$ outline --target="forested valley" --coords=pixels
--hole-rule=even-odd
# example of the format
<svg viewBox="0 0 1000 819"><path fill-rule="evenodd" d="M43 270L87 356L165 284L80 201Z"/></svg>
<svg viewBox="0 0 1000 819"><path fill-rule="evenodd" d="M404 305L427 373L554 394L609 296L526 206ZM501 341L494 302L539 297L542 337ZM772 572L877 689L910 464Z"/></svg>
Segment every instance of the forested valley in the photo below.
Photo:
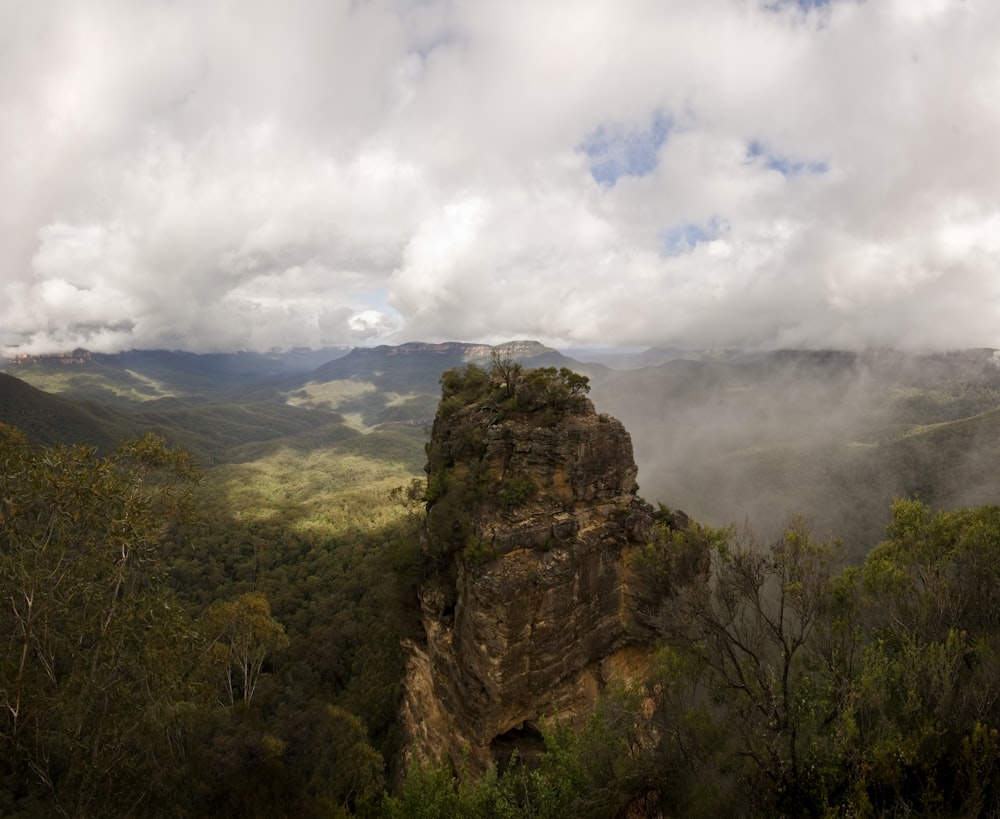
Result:
<svg viewBox="0 0 1000 819"><path fill-rule="evenodd" d="M784 816L996 815L1000 806L1000 507L961 503L963 464L984 499L1000 395L989 365L894 385L871 400L883 411L867 430L780 450L770 438L745 447L750 430L732 433L732 473L792 475L818 493L816 459L828 452L824 488L852 535L839 540L828 509L792 508L777 533L755 534L755 520L711 520L682 533L667 534L639 556L643 571L668 581L675 557L695 544L711 555L711 580L677 590L664 613L664 639L647 677L608 687L587 723L570 727L553 714L539 758L511 758L482 778L463 777L463 760L404 767L397 719L406 639L418 640L424 445L439 394L438 377L468 355L463 350L397 363L386 357L364 370L348 355L317 370L286 371L267 383L247 377L190 382L130 360L128 369L7 368L9 373L48 390L40 395L4 380L0 434L0 621L6 644L0 668L0 816L39 816ZM746 396L746 389L717 393L712 379L685 379L686 396L697 403ZM673 470L667 483L703 505L697 480ZM836 498L854 478L853 492L878 496L862 506ZM663 427L679 411L660 396Z"/></svg>

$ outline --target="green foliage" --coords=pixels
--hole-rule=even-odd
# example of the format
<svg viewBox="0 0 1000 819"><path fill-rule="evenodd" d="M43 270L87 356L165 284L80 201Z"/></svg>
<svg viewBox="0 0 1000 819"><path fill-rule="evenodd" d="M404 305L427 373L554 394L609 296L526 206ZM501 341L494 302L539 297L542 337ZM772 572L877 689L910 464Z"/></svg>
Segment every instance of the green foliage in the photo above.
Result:
<svg viewBox="0 0 1000 819"><path fill-rule="evenodd" d="M497 552L491 545L479 536L472 534L467 539L466 544L461 553L469 566L476 567L480 567L497 558Z"/></svg>
<svg viewBox="0 0 1000 819"><path fill-rule="evenodd" d="M532 369L526 372L518 384L517 394L524 408L529 411L539 407L550 407L558 412L569 410L577 398L585 395L590 389L588 377L574 373L566 367L558 369L549 367Z"/></svg>
<svg viewBox="0 0 1000 819"><path fill-rule="evenodd" d="M997 608L1000 577L1000 507L986 507L935 513L918 501L897 501L886 540L874 550L865 564L863 575L867 607L864 615L872 631L850 715L858 733L858 788L876 811L900 803L925 813L993 813L997 808L1000 783L993 765L972 750L987 745L1000 723L1000 683L996 674L1000 666L1000 613Z"/></svg>
<svg viewBox="0 0 1000 819"><path fill-rule="evenodd" d="M9 424L20 429L32 444L47 446L62 444L88 444L102 451L112 451L121 438L135 434L139 427L133 420L105 407L66 400L62 397L48 394L11 375L0 373L0 423Z"/></svg>
<svg viewBox="0 0 1000 819"><path fill-rule="evenodd" d="M632 566L646 582L655 588L660 588L695 576L708 554L722 550L734 535L733 527L719 528L704 526L692 521L685 528L676 528L669 520L669 514L665 515L661 506L661 514L654 522L651 532L652 539L632 555Z"/></svg>
<svg viewBox="0 0 1000 819"><path fill-rule="evenodd" d="M677 609L682 629L673 629L672 639L677 648L689 655L698 671L697 681L718 704L712 711L712 718L727 726L734 745L719 749L720 759L733 773L735 786L750 790L762 812L791 809L810 813L820 809L825 785L816 775L827 767L817 756L826 743L825 710L828 703L827 687L813 677L812 670L823 665L822 654L811 639L830 610L829 582L835 556L830 546L814 543L803 525L795 524L770 548L763 548L751 538L715 547L715 582L711 585L693 584L682 594Z"/></svg>
<svg viewBox="0 0 1000 819"><path fill-rule="evenodd" d="M567 413L580 412L590 407L585 397L590 389L589 378L564 367L557 369L553 367L524 369L520 365L500 355L495 355L490 370L486 371L474 364L446 371L441 379L442 397L438 412L444 419L464 408L479 405L491 408L500 417L512 414L523 416L539 413L547 425L554 425Z"/></svg>
<svg viewBox="0 0 1000 819"><path fill-rule="evenodd" d="M440 378L443 400L456 398L461 399L463 403L470 403L483 395L489 388L489 374L477 365L469 363L463 368L456 368L445 371Z"/></svg>
<svg viewBox="0 0 1000 819"><path fill-rule="evenodd" d="M427 477L426 491L424 496L427 504L430 505L434 504L441 496L445 492L447 484L447 472L444 470L438 470Z"/></svg>
<svg viewBox="0 0 1000 819"><path fill-rule="evenodd" d="M501 505L508 510L522 506L530 501L537 493L537 486L529 477L516 477L505 478L501 485L499 491L498 498Z"/></svg>
<svg viewBox="0 0 1000 819"><path fill-rule="evenodd" d="M250 704L259 681L265 659L271 654L287 647L289 642L283 626L273 619L267 598L261 592L248 592L235 599L219 601L211 605L202 616L200 630L208 641L208 649L205 653L205 663L211 670L217 670L225 683L224 687L229 706L240 700L246 705Z"/></svg>
<svg viewBox="0 0 1000 819"><path fill-rule="evenodd" d="M352 781L373 782L372 765L377 760L380 771L392 765L400 748L397 721L404 660L401 638L415 639L418 626L416 588L421 568L418 528L421 524L423 483L397 461L345 454L336 442L324 449L278 449L244 463L214 467L207 473L198 495L201 526L170 548L171 583L203 624L246 602L246 595L266 595L270 621L283 627L285 640L264 652L251 699L246 702L240 653L231 651L229 631L207 652L201 675L226 707L226 713L206 725L196 786L200 815L262 815L315 816L376 810L370 789L330 808L330 794L311 782L327 781L331 770ZM366 750L331 753L331 743L347 743L355 728L345 714L361 721ZM200 629L208 641L226 629L204 626ZM325 715L331 706L343 715L329 722Z"/></svg>
<svg viewBox="0 0 1000 819"><path fill-rule="evenodd" d="M861 569L837 569L838 545L815 542L802 522L794 522L780 539L766 548L748 535L714 533L712 581L693 583L676 594L662 624L668 639L641 686L610 688L582 730L556 724L545 735L547 751L530 771L513 764L489 785L498 794L514 794L524 816L725 815L994 815L1000 805L1000 771L996 762L1000 727L1000 651L997 643L996 566L1000 559L1000 515L994 507L934 514L920 503L898 502L887 540ZM450 780L442 786L459 795L467 785Z"/></svg>
<svg viewBox="0 0 1000 819"><path fill-rule="evenodd" d="M435 551L428 551L428 556L432 561L445 562L455 553L463 550L476 535L473 524L472 511L482 499L478 476L471 472L463 463L452 468L441 469L431 473L428 483L428 503L426 524L429 533L428 544L433 544Z"/></svg>
<svg viewBox="0 0 1000 819"><path fill-rule="evenodd" d="M473 363L446 371L441 377L442 396L435 425L435 429L447 428L447 435L435 435L428 446L427 483L426 491L428 542L434 544L435 551L426 554L431 565L444 566L454 554L462 553L471 565L480 565L495 558L493 550L482 542L474 527L474 509L483 504L494 504L510 511L526 504L537 494L538 488L527 476L509 476L498 482L482 472L482 458L485 452L487 429L509 417L532 419L544 425L556 423L567 413L589 409L589 401L584 397L589 388L588 379L565 368L524 369L507 355L495 351L489 372Z"/></svg>
<svg viewBox="0 0 1000 819"><path fill-rule="evenodd" d="M414 764L410 766L400 793L386 800L383 816L389 819L450 819L454 817L491 817L495 819L514 819L518 817L535 815L523 811L511 790L511 780L498 778L495 767L478 779L465 778L460 781L447 766Z"/></svg>
<svg viewBox="0 0 1000 819"><path fill-rule="evenodd" d="M841 569L835 543L818 543L797 523L773 543L702 527L674 528L662 509L652 542L633 552L633 567L655 587L676 588L664 607L643 614L665 637L647 678L608 688L583 726L548 725L541 757L513 760L477 779L442 768L411 768L400 791L382 800L400 745L397 718L404 661L400 638L420 639L416 586L427 567L419 546L420 504L429 505L428 526L450 534L445 563L458 551L474 566L494 556L467 523L471 504L498 501L512 510L531 500L533 488L513 477L499 483L454 456L480 454L490 425L509 416L546 426L585 406L588 381L565 370L530 370L499 354L488 369L467 365L442 376L440 415L468 424L456 452L437 453L425 486L402 490L420 469L421 426L411 415L433 407L402 368L394 374L399 392L311 388L302 395L315 403L339 390L337 410L265 400L182 404L170 382L146 371L135 381L73 381L77 388L119 391L120 407L144 400L145 410L123 417L94 409L59 417L56 441L99 429L102 457L88 448L33 449L16 431L0 431L0 629L8 643L0 658L0 815L83 815L298 816L998 815L1000 806L1000 509L992 506L941 512L911 499L894 504L885 538L859 567ZM967 449L982 494L992 497L995 387L952 385L902 396L892 419L918 425L908 430L885 421L880 446L756 452L723 460L728 475L766 462L768 485L840 480L870 518L885 492L919 492L926 501L950 499L958 482L950 453ZM112 440L153 426L166 430L212 466L199 485L189 459L149 438L115 450ZM713 558L710 579L677 589L680 578L703 576L696 558L708 548ZM19 417L58 417L29 394ZM189 526L190 499L197 499L199 527Z"/></svg>
<svg viewBox="0 0 1000 819"><path fill-rule="evenodd" d="M187 458L151 437L128 443L103 461L88 447L32 449L18 431L0 425L0 629L8 643L0 659L0 775L14 789L5 791L6 809L16 811L32 806L44 813L72 815L120 815L123 809L143 813L169 794L180 775L175 760L181 749L186 717L199 694L188 675L197 644L196 634L164 584L161 543L183 515L194 472Z"/></svg>
<svg viewBox="0 0 1000 819"><path fill-rule="evenodd" d="M361 719L342 708L333 705L312 710L308 746L312 753L312 759L295 760L309 772L306 790L319 810L330 816L371 813L379 806L384 788L384 762L381 755L369 744L366 727Z"/></svg>
<svg viewBox="0 0 1000 819"><path fill-rule="evenodd" d="M143 597L118 601L112 624L134 629L148 675L135 693L158 697L156 719L131 716L130 688L117 681L137 673L114 644L99 654L74 618L45 621L67 649L82 640L89 649L78 656L81 667L93 660L115 681L113 707L94 695L98 682L72 689L60 679L61 690L51 695L37 683L29 686L48 733L34 733L54 772L43 782L24 746L0 765L0 815L18 815L36 805L43 816L54 811L52 791L70 795L92 815L121 815L121 786L130 785L135 805L160 804L166 813L197 816L322 816L377 812L386 760L394 760L400 742L396 725L403 665L400 637L414 637L419 549L413 503L394 498L391 490L414 479L421 443L415 433L391 431L354 432L339 425L315 427L317 412L296 408L273 416L313 419L279 445L258 441L262 432L247 424L217 451L244 461L212 467L198 487L190 484L191 464L178 456L175 472L148 442L132 443L106 462L88 451L78 459L101 470L132 470L142 481L132 512L115 513L116 487L106 482L59 502L73 512L81 545L103 539L112 553L126 537L105 535L119 519L136 528L155 516L159 522L130 554L136 569L130 576ZM74 738L68 751L55 754L51 734L68 728L77 715L104 708L107 718L93 721L94 740ZM2 480L17 488L8 503L32 503L28 517L45 508L43 493L16 468ZM116 752L101 754L107 765L89 765L90 753L113 744L128 749L127 763ZM197 525L178 527L185 498L196 501ZM191 421L211 435L214 409ZM187 697L173 706L161 699L173 685ZM51 704L57 695L66 705L62 712ZM251 411L232 420L262 418ZM18 565L4 560L0 574ZM156 615L156 628L142 624Z"/></svg>
<svg viewBox="0 0 1000 819"><path fill-rule="evenodd" d="M546 751L530 766L515 762L474 782L442 770L413 774L400 797L464 815L579 816L671 815L700 816L900 815L987 816L1000 810L1000 767L997 762L1000 715L1000 648L996 596L1000 578L1000 513L995 506L937 514L918 502L899 501L887 537L862 568L838 569L839 545L814 541L804 523L794 520L781 538L766 547L747 533L663 529L659 550L643 556L651 572L673 572L674 564L662 553L691 537L709 538L713 557L712 578L677 589L660 623L666 639L645 680L608 688L585 726L575 729L556 721L545 732Z"/></svg>

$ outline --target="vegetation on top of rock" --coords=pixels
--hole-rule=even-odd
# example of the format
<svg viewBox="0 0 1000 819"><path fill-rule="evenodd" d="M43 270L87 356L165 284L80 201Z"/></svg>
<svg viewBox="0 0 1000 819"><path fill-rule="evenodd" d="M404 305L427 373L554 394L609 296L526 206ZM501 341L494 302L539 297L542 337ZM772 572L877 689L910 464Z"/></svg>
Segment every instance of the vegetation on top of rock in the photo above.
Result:
<svg viewBox="0 0 1000 819"><path fill-rule="evenodd" d="M498 475L495 467L485 463L489 435L497 436L496 429L509 422L547 430L555 428L567 417L593 415L593 405L586 395L590 388L588 378L564 367L526 368L511 359L510 351L494 350L489 370L472 363L445 371L441 378L441 399L428 448L426 494L429 538L426 556L434 561L448 558L460 550L472 564L480 565L497 555L477 529L474 510L484 505L512 514L537 498L540 491L534 476L506 468Z"/></svg>
<svg viewBox="0 0 1000 819"><path fill-rule="evenodd" d="M594 408L586 395L590 389L589 378L564 367L559 368L551 367L525 369L508 355L494 349L489 370L474 364L448 370L441 376L442 396L439 412L446 416L463 407L476 404L502 418L514 415L522 417L541 412L547 425L555 425L565 414L585 414Z"/></svg>
<svg viewBox="0 0 1000 819"><path fill-rule="evenodd" d="M427 561L418 541L428 489L423 479L424 433L439 403L439 372L462 361L451 380L469 400L446 425L481 430L464 445L494 446L499 457L561 436L557 410L532 405L529 371L494 383L485 351L469 369L470 351L400 355L388 347L319 374L249 389L267 374L183 354L183 366L167 367L172 353L10 364L10 372L61 397L39 394L12 377L0 378L0 420L20 427L27 439L0 426L0 614L9 649L0 659L0 816L243 816L1000 815L1000 514L996 463L1000 437L1000 372L991 351L917 360L888 354L783 353L673 363L631 371L591 370L596 405L624 422L640 454L644 492L681 504L700 520L725 522L747 509L760 538L697 524L663 507L629 551L627 591L641 606L639 626L666 630L661 649L631 684L608 688L585 723L530 721L511 735L541 734L536 755L505 759L480 778L455 779L453 767L412 767L401 790L391 789L401 742L402 641L418 640L422 602L455 611L455 599L417 598ZM568 547L593 535L567 508L551 514L548 541L532 527L476 529L455 543L475 580L515 537L530 543L524 564L569 565ZM474 501L494 504L494 523L523 523L547 513L572 482L549 483L516 467L478 474ZM566 443L611 442L620 432L614 419L565 414ZM468 520L460 488L473 474L468 460L442 470L444 498L432 511L443 528L446 508ZM190 452L206 471L202 481L148 440L116 450L117 441L153 429ZM770 521L789 509L806 511L820 540L799 529L771 533ZM535 584L522 581L505 614L522 618ZM616 498L601 495L628 531L641 516ZM709 572L710 583L676 587L690 563ZM564 635L577 612L569 604L550 620ZM551 450L538 444L531 465L543 464ZM560 371L549 367L541 380L559 385ZM308 403L290 400L291 389L307 391Z"/></svg>

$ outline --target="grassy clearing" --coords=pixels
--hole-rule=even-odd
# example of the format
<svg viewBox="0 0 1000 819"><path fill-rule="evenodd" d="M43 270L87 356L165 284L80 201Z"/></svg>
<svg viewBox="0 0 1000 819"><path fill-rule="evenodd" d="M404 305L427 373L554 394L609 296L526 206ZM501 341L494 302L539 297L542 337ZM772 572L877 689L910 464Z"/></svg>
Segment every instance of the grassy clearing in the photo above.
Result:
<svg viewBox="0 0 1000 819"><path fill-rule="evenodd" d="M177 397L181 395L162 382L130 369L113 372L68 370L36 366L22 366L9 370L11 374L39 389L51 394L57 394L97 401L121 408L169 397Z"/></svg>
<svg viewBox="0 0 1000 819"><path fill-rule="evenodd" d="M135 388L126 390L108 385L118 396L141 402L169 397L179 397L178 393L170 389L162 382L128 369L124 371L141 383L149 391L141 392Z"/></svg>
<svg viewBox="0 0 1000 819"><path fill-rule="evenodd" d="M67 394L99 400L112 396L118 397L124 390L122 386L98 373L60 370L37 367L26 366L9 369L11 374L39 389L51 394ZM141 400L150 400L146 396Z"/></svg>
<svg viewBox="0 0 1000 819"><path fill-rule="evenodd" d="M395 392L388 392L384 394L386 407L404 406L410 402L418 400L426 394L418 392L399 393ZM438 396L434 395L435 401Z"/></svg>
<svg viewBox="0 0 1000 819"><path fill-rule="evenodd" d="M323 406L335 410L345 404L354 401L377 390L376 385L370 382L345 379L322 383L316 382L309 382L299 390L287 396L286 402L292 406L309 407Z"/></svg>
<svg viewBox="0 0 1000 819"><path fill-rule="evenodd" d="M374 527L385 525L396 519L402 510L388 501L389 492L395 487L404 485L417 476L411 466L401 462L376 459L360 454L347 454L324 448L305 453L285 447L246 463L220 465L207 471L204 482L205 494L232 510L243 520L269 520L278 517L293 518L295 526L310 529L320 528L335 534L345 522L353 527L361 520Z"/></svg>
<svg viewBox="0 0 1000 819"><path fill-rule="evenodd" d="M351 412L343 414L345 425L354 430L363 434L371 432L374 428L366 425L363 413L359 412Z"/></svg>

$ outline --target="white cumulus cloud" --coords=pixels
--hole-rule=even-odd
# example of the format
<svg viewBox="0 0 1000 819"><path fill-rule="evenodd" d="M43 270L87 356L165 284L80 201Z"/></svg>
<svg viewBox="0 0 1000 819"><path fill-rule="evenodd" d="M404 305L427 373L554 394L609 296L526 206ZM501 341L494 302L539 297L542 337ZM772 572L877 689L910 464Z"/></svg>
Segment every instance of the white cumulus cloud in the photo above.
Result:
<svg viewBox="0 0 1000 819"><path fill-rule="evenodd" d="M0 7L0 347L38 352L80 345L102 350L173 346L197 351L414 340L536 338L567 343L783 346L1000 346L1000 174L994 169L1000 126L1000 6L986 0L768 1L534 0L292 0L286 3L180 4L125 0L39 0Z"/></svg>

